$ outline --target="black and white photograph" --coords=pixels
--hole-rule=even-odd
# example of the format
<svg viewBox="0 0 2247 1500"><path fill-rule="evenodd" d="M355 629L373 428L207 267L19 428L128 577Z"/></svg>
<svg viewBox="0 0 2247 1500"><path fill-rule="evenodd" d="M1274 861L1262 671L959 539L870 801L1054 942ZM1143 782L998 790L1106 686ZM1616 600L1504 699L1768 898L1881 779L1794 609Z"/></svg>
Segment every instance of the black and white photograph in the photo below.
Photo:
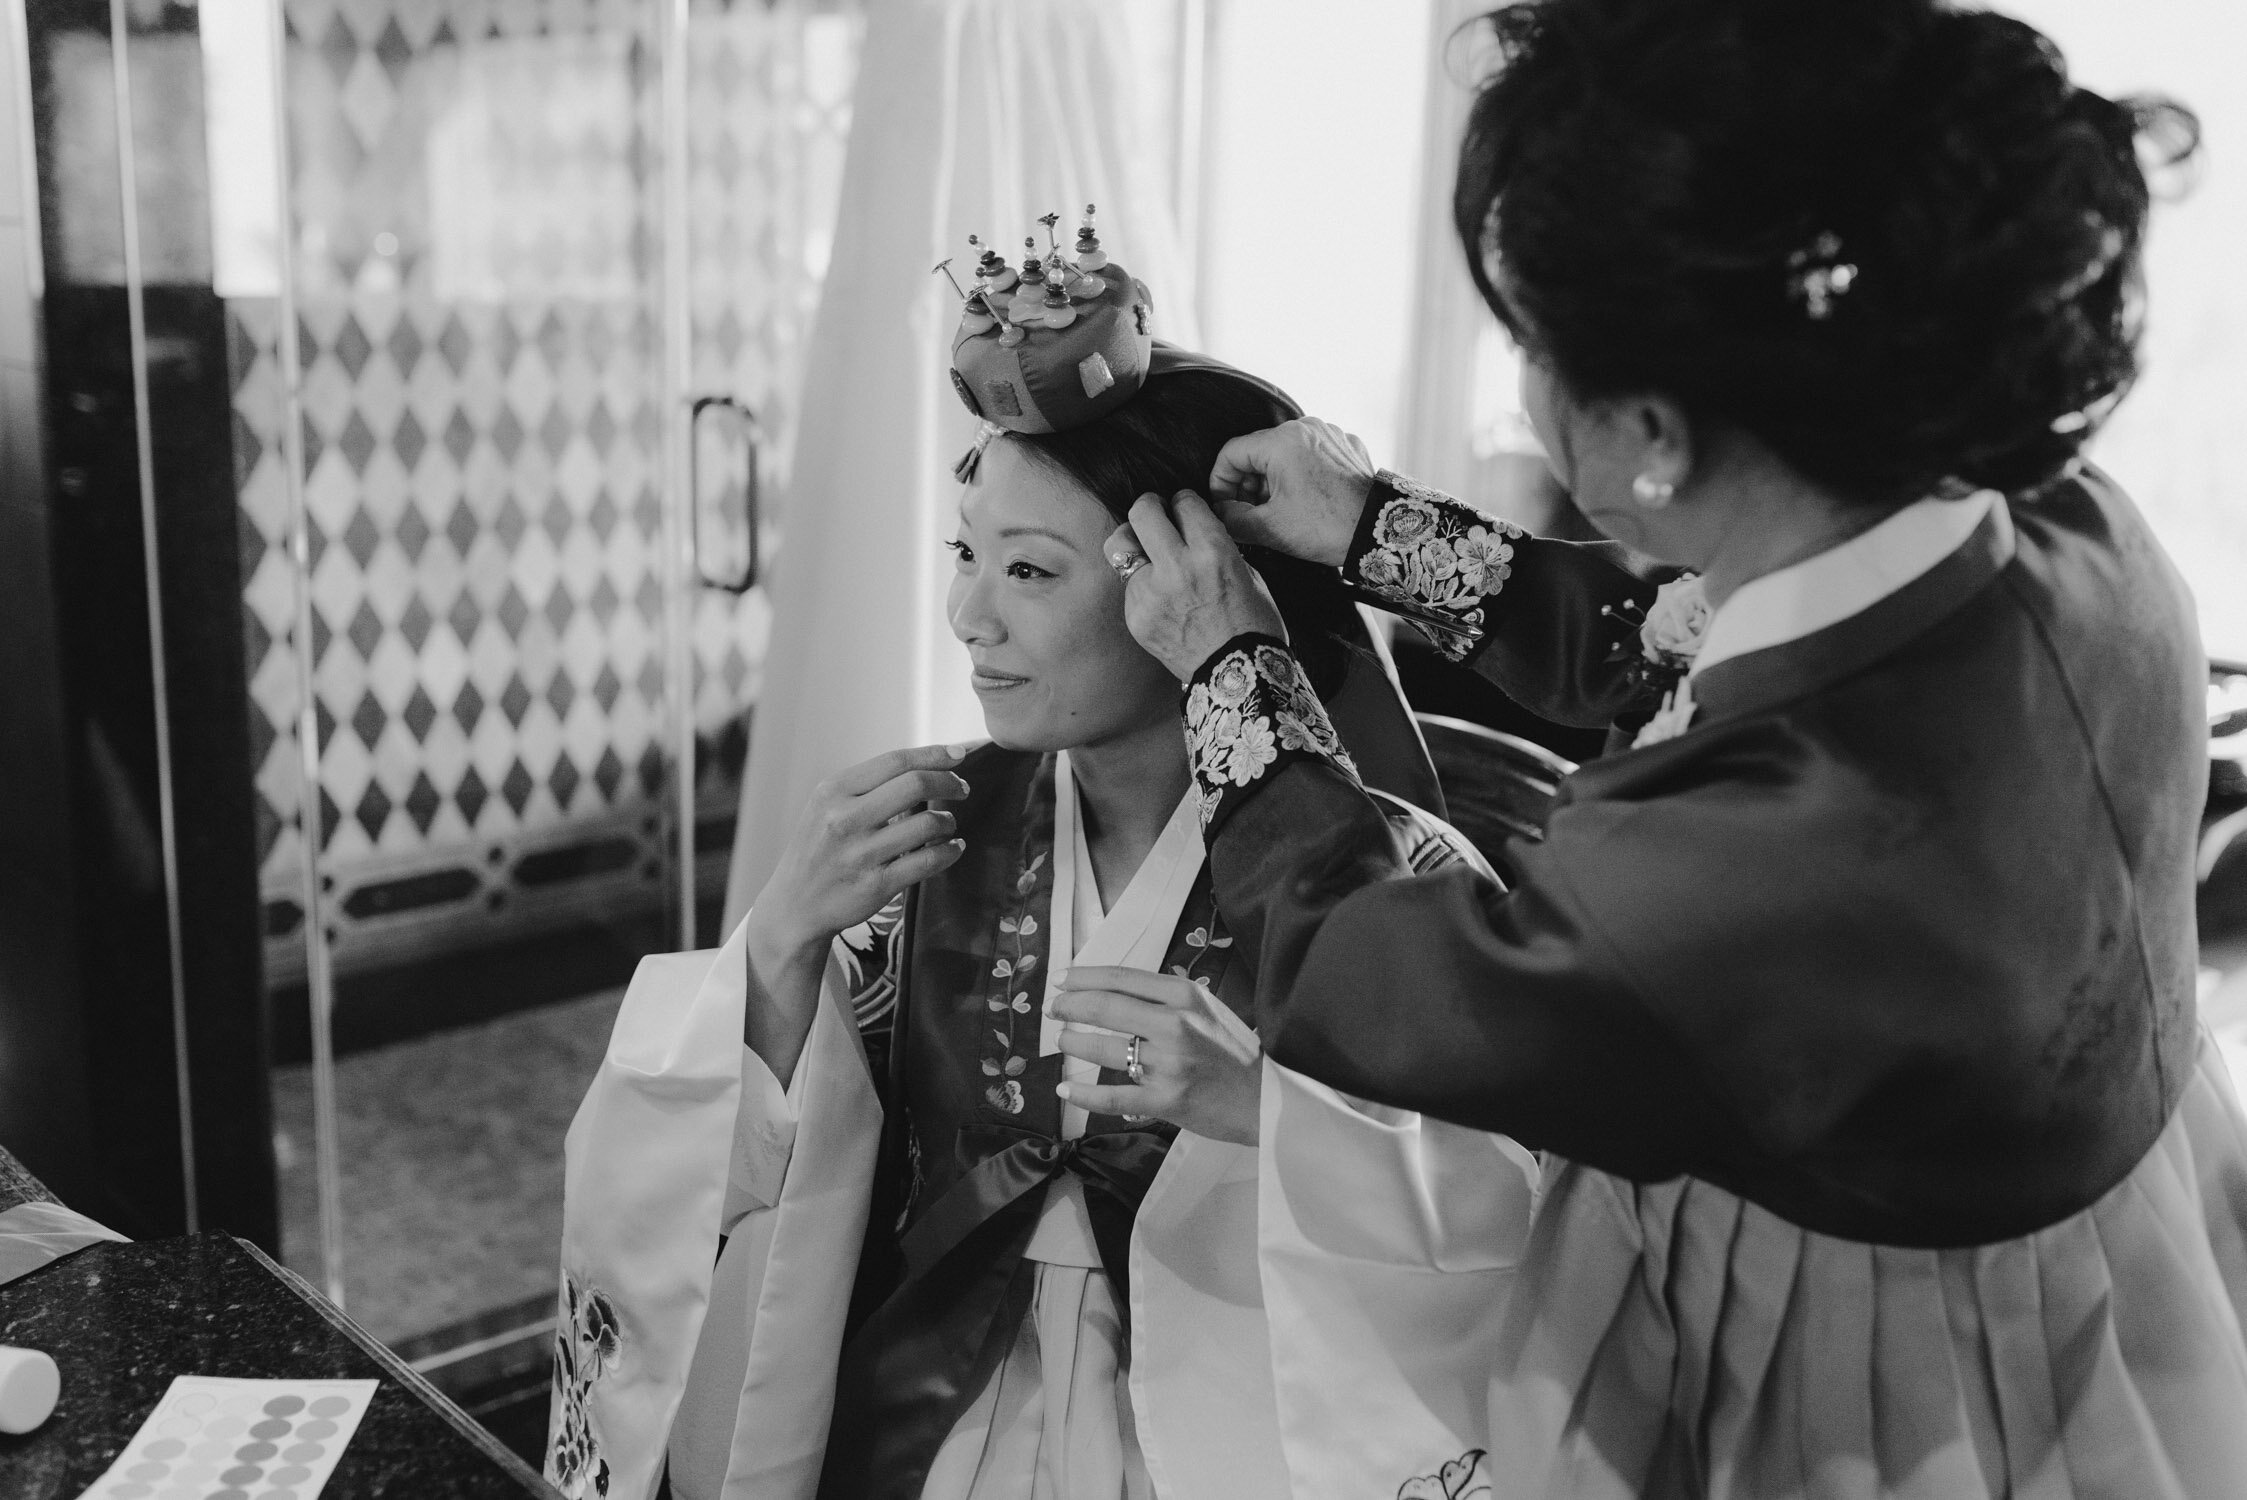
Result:
<svg viewBox="0 0 2247 1500"><path fill-rule="evenodd" d="M2221 0L0 0L0 1500L2247 1500L2247 7Z"/></svg>

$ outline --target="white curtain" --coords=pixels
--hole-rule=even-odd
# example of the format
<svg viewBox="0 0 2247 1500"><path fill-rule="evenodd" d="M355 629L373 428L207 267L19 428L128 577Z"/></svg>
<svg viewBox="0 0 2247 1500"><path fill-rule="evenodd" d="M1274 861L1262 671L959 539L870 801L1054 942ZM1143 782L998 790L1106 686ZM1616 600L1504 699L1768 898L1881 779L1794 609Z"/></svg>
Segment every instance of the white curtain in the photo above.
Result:
<svg viewBox="0 0 2247 1500"><path fill-rule="evenodd" d="M1103 247L1151 288L1162 335L1192 344L1190 262L1178 243L1157 150L1138 136L1137 78L1126 21L1111 0L871 0L831 263L811 341L794 466L772 581L774 615L762 695L756 711L725 907L729 932L769 877L812 786L831 773L891 747L981 737L981 715L967 683L968 660L946 626L943 605L958 488L949 471L976 428L949 384L949 349L960 301L932 265L951 256L964 283L973 269L966 236L977 232L1017 263L1038 216L1057 211L1071 237L1084 204L1097 203Z"/></svg>
<svg viewBox="0 0 2247 1500"><path fill-rule="evenodd" d="M1489 0L1434 0L1429 33L1412 310L1405 394L1400 418L1399 469L1417 479L1533 527L1542 521L1550 500L1543 494L1541 451L1521 411L1518 393L1518 356L1474 288L1453 223L1452 194L1461 138L1475 83L1495 60L1478 19L1491 8Z"/></svg>

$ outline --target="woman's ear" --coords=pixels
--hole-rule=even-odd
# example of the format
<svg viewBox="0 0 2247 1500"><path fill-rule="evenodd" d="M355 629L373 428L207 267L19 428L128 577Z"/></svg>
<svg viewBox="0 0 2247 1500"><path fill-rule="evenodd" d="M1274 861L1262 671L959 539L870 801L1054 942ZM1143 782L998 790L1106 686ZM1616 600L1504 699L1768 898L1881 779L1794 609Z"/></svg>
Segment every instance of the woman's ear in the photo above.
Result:
<svg viewBox="0 0 2247 1500"><path fill-rule="evenodd" d="M1657 508L1668 504L1691 479L1695 466L1696 442L1692 420L1682 405L1668 396L1644 394L1622 399L1615 406L1625 433L1637 452L1632 483L1633 498L1644 507Z"/></svg>

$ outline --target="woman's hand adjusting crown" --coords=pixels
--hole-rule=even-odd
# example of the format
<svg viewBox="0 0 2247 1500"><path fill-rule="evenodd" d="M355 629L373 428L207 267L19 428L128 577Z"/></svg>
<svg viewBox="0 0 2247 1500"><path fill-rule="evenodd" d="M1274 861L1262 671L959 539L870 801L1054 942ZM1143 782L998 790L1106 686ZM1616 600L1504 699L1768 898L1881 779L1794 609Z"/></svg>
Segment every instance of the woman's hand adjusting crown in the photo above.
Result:
<svg viewBox="0 0 2247 1500"><path fill-rule="evenodd" d="M1125 578L1125 621L1137 642L1184 683L1225 643L1247 632L1287 638L1280 611L1262 581L1205 502L1191 491L1180 491L1174 500L1175 524L1158 495L1142 495L1131 509L1131 522L1111 533L1105 548L1111 562Z"/></svg>
<svg viewBox="0 0 2247 1500"><path fill-rule="evenodd" d="M1311 562L1339 568L1344 562L1377 472L1364 442L1333 424L1314 418L1302 418L1230 440L1217 456L1210 483L1214 512L1239 542L1262 546Z"/></svg>

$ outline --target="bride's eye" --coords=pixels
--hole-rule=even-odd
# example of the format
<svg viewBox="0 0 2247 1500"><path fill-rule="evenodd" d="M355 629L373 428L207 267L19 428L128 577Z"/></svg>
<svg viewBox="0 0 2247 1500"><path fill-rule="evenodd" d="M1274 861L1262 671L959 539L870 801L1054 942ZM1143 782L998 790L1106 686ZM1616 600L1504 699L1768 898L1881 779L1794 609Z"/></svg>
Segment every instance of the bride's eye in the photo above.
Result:
<svg viewBox="0 0 2247 1500"><path fill-rule="evenodd" d="M942 545L955 553L957 560L962 564L972 563L974 559L973 550L964 542L956 540L947 540Z"/></svg>
<svg viewBox="0 0 2247 1500"><path fill-rule="evenodd" d="M1008 577L1026 581L1051 578L1053 574L1025 561L1018 560L1009 564L1005 571Z"/></svg>

